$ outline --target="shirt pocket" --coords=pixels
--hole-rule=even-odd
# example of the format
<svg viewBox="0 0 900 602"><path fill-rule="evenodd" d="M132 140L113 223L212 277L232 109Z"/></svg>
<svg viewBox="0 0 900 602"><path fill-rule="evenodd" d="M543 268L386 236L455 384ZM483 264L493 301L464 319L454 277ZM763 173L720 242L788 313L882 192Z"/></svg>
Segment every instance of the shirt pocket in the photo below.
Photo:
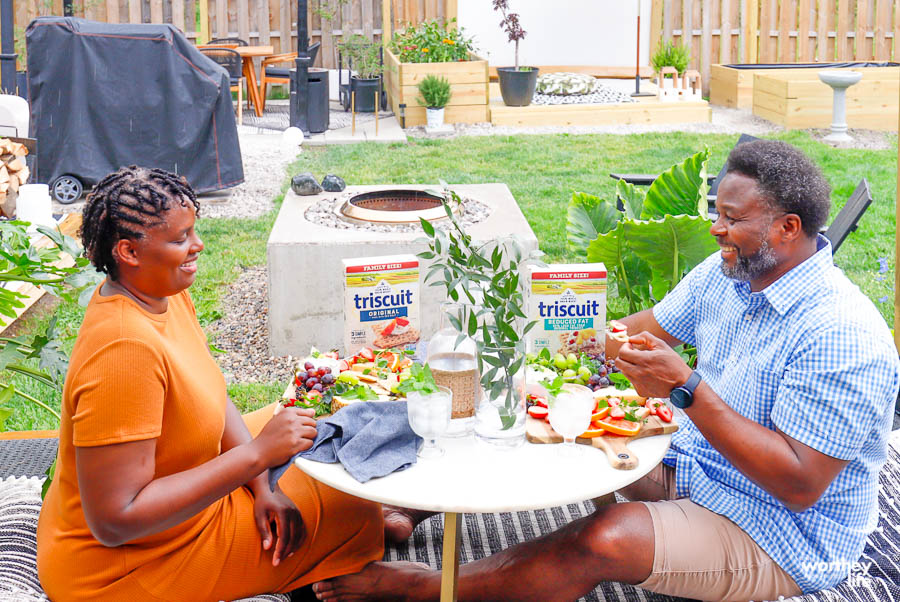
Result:
<svg viewBox="0 0 900 602"><path fill-rule="evenodd" d="M727 384L727 391L725 395L719 394L736 412L768 428L774 428L770 416L771 410L775 402L782 379L782 370L773 370L758 363L752 358L745 358L728 369L724 378Z"/></svg>

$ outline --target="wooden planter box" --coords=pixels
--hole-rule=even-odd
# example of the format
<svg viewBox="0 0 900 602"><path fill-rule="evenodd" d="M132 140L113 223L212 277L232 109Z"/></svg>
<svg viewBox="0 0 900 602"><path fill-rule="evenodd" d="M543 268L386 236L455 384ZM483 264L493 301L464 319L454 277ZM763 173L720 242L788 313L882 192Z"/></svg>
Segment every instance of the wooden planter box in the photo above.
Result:
<svg viewBox="0 0 900 602"><path fill-rule="evenodd" d="M405 127L424 125L426 121L425 107L418 104L419 93L417 84L428 75L442 76L450 82L452 94L450 101L446 107L444 119L445 123L473 123L489 121L488 102L489 98L488 85L488 62L474 55L470 56L473 60L460 62L424 63L403 63L389 50L385 48L385 72L386 88L392 110L399 120L401 115L399 104L405 104Z"/></svg>
<svg viewBox="0 0 900 602"><path fill-rule="evenodd" d="M831 87L820 81L817 69L788 69L755 73L753 78L752 105L753 114L789 129L830 128L833 108L833 91ZM898 118L898 95L900 91L900 67L868 67L855 69L863 74L862 79L846 91L847 122L849 127L888 131L896 131Z"/></svg>

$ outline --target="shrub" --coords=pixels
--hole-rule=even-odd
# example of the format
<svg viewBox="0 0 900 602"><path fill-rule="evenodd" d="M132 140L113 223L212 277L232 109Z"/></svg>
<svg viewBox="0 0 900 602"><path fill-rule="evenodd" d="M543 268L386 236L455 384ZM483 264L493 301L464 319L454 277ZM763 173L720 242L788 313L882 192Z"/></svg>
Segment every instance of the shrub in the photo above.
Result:
<svg viewBox="0 0 900 602"><path fill-rule="evenodd" d="M472 38L465 36L462 28L449 28L436 20L422 22L418 27L408 26L406 30L394 32L389 47L401 62L419 63L438 62L453 62L469 60L469 54L474 51L474 43Z"/></svg>
<svg viewBox="0 0 900 602"><path fill-rule="evenodd" d="M674 67L679 73L683 73L687 69L690 62L690 52L687 46L669 41L665 41L661 39L656 50L651 58L651 64L657 74L659 74L662 68L668 66Z"/></svg>
<svg viewBox="0 0 900 602"><path fill-rule="evenodd" d="M374 79L381 75L383 67L379 53L379 46L361 34L354 34L338 45L339 51L351 61L353 70L357 72L357 77L363 79Z"/></svg>
<svg viewBox="0 0 900 602"><path fill-rule="evenodd" d="M451 96L451 88L447 79L433 75L428 75L417 85L422 98L417 99L420 104L428 108L437 109L445 107L449 101Z"/></svg>

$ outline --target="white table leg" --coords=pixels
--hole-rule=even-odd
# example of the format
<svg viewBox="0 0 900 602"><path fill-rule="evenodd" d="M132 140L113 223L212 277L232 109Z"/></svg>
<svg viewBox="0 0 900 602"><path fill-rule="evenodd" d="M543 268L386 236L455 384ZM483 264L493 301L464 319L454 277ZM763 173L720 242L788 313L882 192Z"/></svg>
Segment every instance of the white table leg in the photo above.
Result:
<svg viewBox="0 0 900 602"><path fill-rule="evenodd" d="M454 512L446 512L444 518L443 549L440 602L456 602L457 598L458 575L459 571L459 548L461 540L461 524L462 514Z"/></svg>

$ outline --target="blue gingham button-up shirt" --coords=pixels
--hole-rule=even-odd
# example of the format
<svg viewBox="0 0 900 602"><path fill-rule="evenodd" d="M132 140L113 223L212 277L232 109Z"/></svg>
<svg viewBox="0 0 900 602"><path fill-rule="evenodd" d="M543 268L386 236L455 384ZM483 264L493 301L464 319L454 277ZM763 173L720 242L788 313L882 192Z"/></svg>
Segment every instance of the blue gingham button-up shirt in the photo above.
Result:
<svg viewBox="0 0 900 602"><path fill-rule="evenodd" d="M833 265L831 243L819 236L817 253L763 290L752 294L748 283L728 279L722 272L719 252L692 270L653 310L658 324L673 337L698 347L698 371L706 383L736 412L770 429L777 428L789 436L829 456L850 461L812 507L796 514L745 476L708 443L692 421L683 419L663 462L676 467L676 493L732 520L753 538L796 582L805 594L841 582L862 553L866 537L877 525L877 475L886 458L888 436L900 378L900 363L887 325L870 300Z"/></svg>

